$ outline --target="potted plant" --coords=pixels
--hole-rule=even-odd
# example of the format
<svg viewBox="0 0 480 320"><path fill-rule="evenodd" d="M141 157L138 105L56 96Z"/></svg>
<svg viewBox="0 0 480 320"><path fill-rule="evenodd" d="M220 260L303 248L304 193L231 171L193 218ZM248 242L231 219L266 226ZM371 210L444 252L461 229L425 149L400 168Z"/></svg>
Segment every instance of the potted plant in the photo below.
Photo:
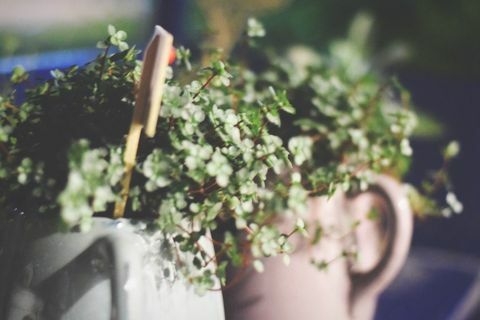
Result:
<svg viewBox="0 0 480 320"><path fill-rule="evenodd" d="M266 187L267 176L289 166L289 156L280 139L270 133L265 124L271 115L292 107L268 90L257 90L258 101L253 102L244 100L252 84L240 68L232 67L230 73L217 55L211 56L211 63L202 68L190 65L188 49L177 49L178 76L167 80L156 138L143 141L138 154L138 165L133 177L126 216L142 223L114 222L108 219L119 196L123 172L122 153L123 140L132 114L135 86L139 79L138 51L125 43L126 34L109 26L109 37L99 45L104 49L98 58L84 66L52 71L52 79L25 89L23 102L17 99L18 90L13 90L2 97L1 186L2 227L6 230L3 257L2 314L9 319L28 317L88 317L93 312L109 317L131 319L152 317L154 311L186 318L202 309L206 318L223 318L219 278L223 278L226 262L211 268L217 261L212 249L215 242L217 252L238 260L239 250L232 235L227 233L222 243L209 238L207 230L215 230L219 224L234 221L239 229L249 228L247 224L261 218L270 194ZM192 308L171 307L159 311L145 290L150 277L142 269L142 262L152 272L160 289L181 277L201 294L208 289L217 289L197 299L186 289L177 290L182 302L191 301ZM14 86L27 80L28 76L20 67L11 74ZM104 277L85 283L92 264ZM55 288L76 287L83 282L83 287L57 295ZM65 234L55 233L55 226L72 231ZM259 238L257 245L265 241Z"/></svg>
<svg viewBox="0 0 480 320"><path fill-rule="evenodd" d="M283 57L262 48L253 48L257 61L263 57L264 64L257 77L260 83L288 92L288 99L297 112L277 117L282 124L276 132L286 144L293 157L292 161L296 175L293 179L302 183L288 188L301 196L304 207L291 217L276 216L277 224L294 248L288 257L262 259L266 272L258 273L251 270L231 270L230 275L232 286L224 291L228 319L315 319L373 319L377 297L395 277L405 260L409 249L412 230L412 210L419 215L460 213L463 209L451 189L446 169L450 161L458 152L458 144L454 141L444 150L444 165L418 188L401 184L402 178L408 170L412 155L410 140L417 124L417 118L408 93L395 79L385 79L378 75L366 58L366 36L358 27L361 15L353 24L350 38L333 42L328 53L319 54L308 48L299 46L291 48ZM251 34L262 36L266 33L257 21L250 21ZM446 194L446 206L433 200L432 196L440 191ZM296 224L301 227L301 235L288 232ZM319 274L316 269L326 271Z"/></svg>
<svg viewBox="0 0 480 320"><path fill-rule="evenodd" d="M32 85L24 71L18 67L12 74L13 89L0 97L0 204L3 228L1 313L6 319L39 318L90 318L146 319L162 312L166 317L184 319L202 314L209 319L221 319L223 315L220 288L224 285L227 264L239 269L250 264L260 272L264 269L264 257L281 256L286 262L301 234L306 239L319 239L323 231L320 221L307 219L305 215L312 208L309 197L325 195L344 197L369 188L372 171L396 173L409 156L410 112L402 108L390 117L382 113L383 107L393 100L385 98L383 86L363 70L350 74L335 62L289 73L285 63L260 63L260 68L250 68L243 58L227 63L217 49L207 54L202 65L190 64L190 50L179 48L176 52L176 66L166 81L156 138L142 140L132 181L125 220L109 219L121 192L123 142L132 114L136 87L140 74L138 51L125 43L126 34L109 26L109 36L99 44L104 50L96 59L84 66L52 71L52 79ZM265 33L262 26L255 20L249 20L246 45ZM329 265L328 261L313 260L313 264L322 268ZM349 249L338 254L352 259L354 251ZM379 177L373 185L388 187ZM306 79L293 79L305 71ZM182 284L189 284L201 297ZM287 125L294 120L298 127ZM344 193L335 192L341 186Z"/></svg>

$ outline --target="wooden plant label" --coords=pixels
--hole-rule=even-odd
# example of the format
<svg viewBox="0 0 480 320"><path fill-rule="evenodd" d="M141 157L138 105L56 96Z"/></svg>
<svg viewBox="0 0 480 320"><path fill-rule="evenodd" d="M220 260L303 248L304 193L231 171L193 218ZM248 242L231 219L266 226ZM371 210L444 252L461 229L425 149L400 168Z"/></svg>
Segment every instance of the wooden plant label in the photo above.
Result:
<svg viewBox="0 0 480 320"><path fill-rule="evenodd" d="M167 68L170 54L173 44L173 36L165 30L159 26L155 26L154 34L145 50L144 59L139 86L135 102L134 112L129 132L127 137L124 157L125 167L125 171L122 186L121 200L116 203L114 211L114 218L118 218L123 217L128 197L132 173L135 165L135 161L142 129L149 138L155 136L157 122L159 114Z"/></svg>

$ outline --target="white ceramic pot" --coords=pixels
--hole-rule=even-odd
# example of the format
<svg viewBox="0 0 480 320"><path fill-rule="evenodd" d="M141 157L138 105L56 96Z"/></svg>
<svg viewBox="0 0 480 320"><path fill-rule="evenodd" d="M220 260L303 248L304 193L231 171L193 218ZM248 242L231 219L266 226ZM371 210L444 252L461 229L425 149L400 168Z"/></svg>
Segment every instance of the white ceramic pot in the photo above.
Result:
<svg viewBox="0 0 480 320"><path fill-rule="evenodd" d="M397 182L385 176L379 176L372 187L366 192L351 196L338 192L329 200L324 197L311 198L305 218L311 226L318 222L323 226L323 236L318 244L314 245L300 236L292 239L296 246L296 251L292 254L290 263L287 267L280 256L264 260L265 271L261 274L252 269L231 271L229 278L237 280L224 290L225 309L228 320L315 320L319 319L332 320L365 320L373 317L378 296L397 274L405 261L409 249L412 232L412 216L404 188ZM345 250L350 250L353 244L358 250L358 259L336 258ZM324 272L311 264L311 259L330 261L328 268ZM367 219L372 208L376 208L380 216L376 219ZM280 226L285 228L285 232L291 229L292 221L281 221ZM351 225L356 221L362 221L352 233Z"/></svg>
<svg viewBox="0 0 480 320"><path fill-rule="evenodd" d="M198 296L191 287L185 286L183 281L163 275L163 268L171 263L155 253L161 243L161 239L139 234L138 227L130 224L128 220L113 220L105 218L95 218L92 230L85 233L75 232L63 233L55 231L50 222L40 221L34 224L21 222L22 219L14 219L5 230L0 253L0 318L10 320L108 320L141 320L160 319L185 320L189 319L224 320L223 303L221 292L209 292L202 296ZM152 245L157 247L152 254Z"/></svg>

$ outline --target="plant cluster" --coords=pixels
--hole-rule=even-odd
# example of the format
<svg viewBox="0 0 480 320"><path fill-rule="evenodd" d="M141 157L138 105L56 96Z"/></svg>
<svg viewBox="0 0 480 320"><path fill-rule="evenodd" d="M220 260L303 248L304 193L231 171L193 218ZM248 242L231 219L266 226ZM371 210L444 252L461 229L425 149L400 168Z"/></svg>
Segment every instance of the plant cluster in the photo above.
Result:
<svg viewBox="0 0 480 320"><path fill-rule="evenodd" d="M408 171L413 154L410 142L414 137L419 121L408 91L394 78L386 79L380 76L368 62L367 45L368 36L351 33L349 38L333 42L326 54L319 54L307 47L300 46L292 47L285 55L281 56L260 50L254 54L264 56L269 63L258 74L260 81L288 92L288 99L295 108L295 114L284 115L282 121L289 124L282 126L278 132L281 138L288 143L288 148L292 155L292 160L302 175L302 182L309 195L332 195L339 188L345 192L354 192L367 189L375 173L384 173L395 177L400 181ZM443 149L443 165L426 177L419 187L407 185L412 207L417 215L449 215L462 212L463 207L454 194L448 171L450 163L460 152L459 142L453 141ZM433 200L445 196L445 204Z"/></svg>
<svg viewBox="0 0 480 320"><path fill-rule="evenodd" d="M299 59L266 56L272 63L263 63L258 67L242 59L225 61L219 52L212 52L203 66L190 62L190 50L178 48L176 66L170 70L164 90L163 101L155 139L142 139L127 206L127 217L148 218L152 227L163 231L165 240L161 251L177 260L178 270L200 290L212 288L217 277L223 281L227 261L238 267L252 260L257 270L263 270L260 258L282 254L287 257L291 249L288 238L297 232L308 236L300 213L305 211L307 197L315 195L331 195L339 188L349 193L367 188L373 172L385 172L401 176L412 153L409 140L416 119L408 105L408 95L395 83L383 83L373 75L356 48L348 42L338 42L330 55L305 57ZM14 89L0 98L0 207L7 212L17 209L34 216L54 216L60 214L65 225L87 230L94 215L110 216L120 195L123 170L123 144L133 112L135 89L138 82L141 62L137 60L139 51L125 42L126 34L109 26L109 36L99 44L103 51L97 58L84 66L52 71L50 80L34 85L29 84L28 75L21 67L14 70L11 79ZM266 33L260 23L250 19L246 44L251 45ZM273 221L280 215L288 215L296 222L288 234L282 233ZM210 238L216 249L216 257L210 254L201 246L201 237ZM220 263L215 270L206 267L216 260ZM253 49L256 54L265 56L265 52ZM399 93L401 104L395 103ZM212 239L209 230L216 234Z"/></svg>

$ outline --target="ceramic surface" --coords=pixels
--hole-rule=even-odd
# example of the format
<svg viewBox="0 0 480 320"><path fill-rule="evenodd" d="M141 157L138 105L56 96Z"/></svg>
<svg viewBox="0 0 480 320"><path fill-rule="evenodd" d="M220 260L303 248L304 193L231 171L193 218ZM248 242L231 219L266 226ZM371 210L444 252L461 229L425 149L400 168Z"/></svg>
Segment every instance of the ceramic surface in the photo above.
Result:
<svg viewBox="0 0 480 320"><path fill-rule="evenodd" d="M158 273L161 269L152 266L152 260L162 262L159 256L152 257L151 246L160 244L138 234L128 221L115 221L104 218L95 218L93 229L87 233L73 232L67 233L51 232L51 223L26 226L14 222L4 235L0 261L0 318L10 320L93 320L113 319L118 320L162 319L183 320L191 319L212 320L224 320L222 296L220 292L209 292L203 296L198 296L191 287L186 287L182 281L169 279L159 279Z"/></svg>
<svg viewBox="0 0 480 320"><path fill-rule="evenodd" d="M292 255L289 266L284 265L281 256L264 260L265 271L261 274L251 269L230 271L230 279L241 279L224 291L224 295L227 320L290 320L294 319L311 320L324 319L331 320L367 320L373 317L378 296L397 274L405 261L409 248L412 232L412 216L403 187L391 178L379 176L370 190L353 196L338 193L329 200L324 197L310 199L305 217L311 226L317 222L322 225L324 234L319 243L315 245L300 237L293 239L297 249ZM310 263L311 259L331 261L326 271L320 271ZM357 259L337 258L343 251L348 251L357 246L358 255ZM287 231L291 229L292 221L285 220L278 223ZM374 207L379 215L377 219L367 218ZM351 225L356 221L361 221L352 233Z"/></svg>

